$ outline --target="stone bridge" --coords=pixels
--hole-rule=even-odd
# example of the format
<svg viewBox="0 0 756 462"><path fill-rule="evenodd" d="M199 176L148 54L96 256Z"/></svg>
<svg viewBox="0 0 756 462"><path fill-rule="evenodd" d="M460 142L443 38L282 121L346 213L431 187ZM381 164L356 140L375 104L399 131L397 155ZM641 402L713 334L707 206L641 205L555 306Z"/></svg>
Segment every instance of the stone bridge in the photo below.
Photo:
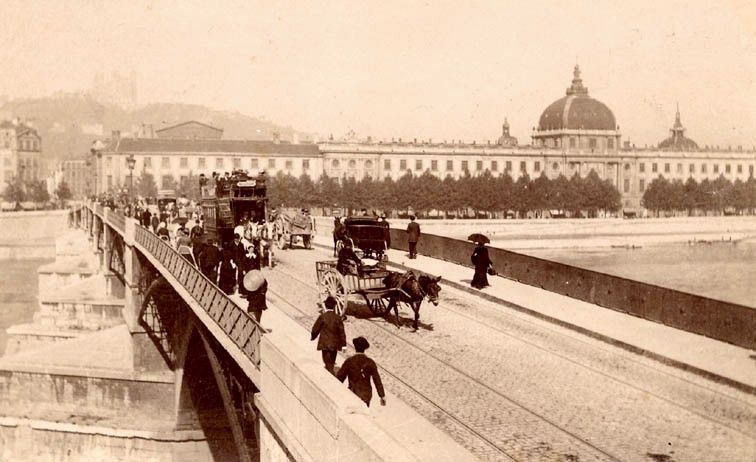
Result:
<svg viewBox="0 0 756 462"><path fill-rule="evenodd" d="M169 244L133 220L98 204L87 204L71 211L70 226L84 231L99 263L99 273L104 276L106 297L123 300L122 314L129 337L128 349L134 369L143 377L164 377L152 383L138 379L139 387L131 386L119 402L125 415L139 406L169 419L173 431L153 437L133 433L130 437L156 440L149 450L161 460L283 461L474 460L473 455L399 401L379 410L367 409L364 404L322 368L319 358L303 328L271 308L266 314L274 328L268 332ZM148 451L130 451L134 459L143 458ZM91 378L73 388L93 387ZM117 394L110 389L99 394Z"/></svg>

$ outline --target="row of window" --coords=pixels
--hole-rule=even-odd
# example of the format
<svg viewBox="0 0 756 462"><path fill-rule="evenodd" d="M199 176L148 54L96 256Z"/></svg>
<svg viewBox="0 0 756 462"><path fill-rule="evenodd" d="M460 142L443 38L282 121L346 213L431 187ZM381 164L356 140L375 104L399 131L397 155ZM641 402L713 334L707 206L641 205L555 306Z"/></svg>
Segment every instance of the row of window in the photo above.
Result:
<svg viewBox="0 0 756 462"><path fill-rule="evenodd" d="M594 137L589 137L586 144L586 139L583 137L582 148L595 149L599 148L599 139ZM562 142L560 138L545 138L547 139L542 139L541 144L548 147L561 147ZM569 137L569 148L574 149L578 147L578 139L575 137ZM606 149L614 149L614 138L608 137L606 140Z"/></svg>
<svg viewBox="0 0 756 462"><path fill-rule="evenodd" d="M278 165L277 159L268 157L266 165L261 162L256 158L249 159L249 162L242 162L242 158L238 157L232 158L230 163L227 163L225 158L216 156L213 168L220 169L228 168L239 169L245 168L258 169L264 165L269 169L276 169ZM208 168L208 163L206 157L198 157L196 164L197 169L203 169ZM171 168L171 157L160 157L160 164L161 168ZM179 157L179 168L189 168L189 157ZM291 159L284 159L284 168L290 170L294 168L294 161ZM143 163L145 168L152 168L152 157L143 157ZM310 168L310 159L301 159L301 166L304 171ZM108 157L106 160L107 165L111 166L112 158Z"/></svg>
<svg viewBox="0 0 756 462"><path fill-rule="evenodd" d="M21 140L21 142L22 150L27 151L35 151L39 149L39 141L35 140Z"/></svg>
<svg viewBox="0 0 756 462"><path fill-rule="evenodd" d="M439 171L439 160L431 160L429 165L425 163L423 159L415 159L414 164L414 170L420 172L425 170L426 166L432 171ZM403 172L409 169L408 159L399 159L399 171ZM392 159L384 159L383 164L383 170L387 172L392 170ZM490 170L495 172L498 171L500 166L499 161L494 160L490 162ZM445 167L445 171L454 171L454 160L446 160ZM462 160L460 166L462 171L470 171L470 161ZM475 171L484 171L484 162L478 159L475 163ZM503 161L504 171L512 171L513 165L512 161ZM533 169L536 173L541 171L541 162L536 160L533 164ZM331 164L332 168L336 169L340 167L341 163L338 159L332 159ZM520 161L519 164L520 171L525 172L528 164L524 161ZM371 169L374 163L370 160L366 160L364 163L364 169ZM347 164L349 168L356 168L356 161L352 158Z"/></svg>
<svg viewBox="0 0 756 462"><path fill-rule="evenodd" d="M659 164L655 163L651 163L651 173L659 173ZM684 170L683 163L676 163L676 173L682 174ZM728 174L732 173L732 164L724 164L724 173ZM664 173L671 173L671 163L664 163L663 166ZM704 164L700 164L700 173L708 173L708 164L702 163ZM712 169L713 173L720 173L720 164L712 164ZM689 164L688 169L689 173L696 173L696 164ZM743 164L737 164L735 169L738 174L743 174ZM639 172L643 174L646 170L645 163L639 163ZM749 165L748 170L751 175L754 173L754 165ZM630 170L630 164L625 164L625 169Z"/></svg>

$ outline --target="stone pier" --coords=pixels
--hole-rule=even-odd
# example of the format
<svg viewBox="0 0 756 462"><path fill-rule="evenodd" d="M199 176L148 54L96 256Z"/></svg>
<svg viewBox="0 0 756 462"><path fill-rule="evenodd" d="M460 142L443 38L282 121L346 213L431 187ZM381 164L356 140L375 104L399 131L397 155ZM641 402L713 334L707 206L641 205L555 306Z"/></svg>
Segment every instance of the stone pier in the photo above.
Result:
<svg viewBox="0 0 756 462"><path fill-rule="evenodd" d="M154 350L148 339L142 347L134 344L133 331L140 329L132 322L128 325L124 315L134 310L124 310L127 296L124 285L107 270L106 257L82 231L71 230L58 237L55 247L55 261L38 269L39 301L32 323L13 326L8 329L8 341L5 356L0 357L0 460L74 461L79 460L167 461L214 460L203 430L184 421L177 425L176 395L177 375L161 361L136 350Z"/></svg>

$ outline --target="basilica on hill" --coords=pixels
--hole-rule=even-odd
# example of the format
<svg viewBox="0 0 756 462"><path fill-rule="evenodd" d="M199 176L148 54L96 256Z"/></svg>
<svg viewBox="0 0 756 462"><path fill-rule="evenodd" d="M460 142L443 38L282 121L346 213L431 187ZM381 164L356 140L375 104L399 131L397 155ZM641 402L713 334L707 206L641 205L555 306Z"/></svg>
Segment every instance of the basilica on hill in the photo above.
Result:
<svg viewBox="0 0 756 462"><path fill-rule="evenodd" d="M448 176L475 175L488 171L495 176L507 174L516 179L526 174L533 178L543 175L553 179L559 176L587 175L592 171L611 182L621 192L623 209L637 212L646 187L660 175L671 180L713 180L721 175L732 181L749 179L756 167L756 152L737 149L703 149L686 136L678 108L669 136L658 143L656 147L638 149L622 141L620 128L611 109L599 100L592 98L583 83L579 67L575 66L571 84L564 95L545 108L532 132L530 145L521 145L509 132L510 127L505 118L501 135L496 142L466 143L451 141L413 140L331 139L314 143L287 142L276 138L268 141L227 140L222 138L222 130L194 120L153 132L122 136L117 131L97 149L97 161L93 163L98 193L126 184L127 169L125 159L132 156L135 176L145 171L153 174L159 187L190 174L224 172L239 168L251 171L264 170L273 175L280 172L298 177L305 174L315 179L324 174L334 178L369 176L376 179L390 177L396 180L408 172L418 175L428 172L441 178Z"/></svg>

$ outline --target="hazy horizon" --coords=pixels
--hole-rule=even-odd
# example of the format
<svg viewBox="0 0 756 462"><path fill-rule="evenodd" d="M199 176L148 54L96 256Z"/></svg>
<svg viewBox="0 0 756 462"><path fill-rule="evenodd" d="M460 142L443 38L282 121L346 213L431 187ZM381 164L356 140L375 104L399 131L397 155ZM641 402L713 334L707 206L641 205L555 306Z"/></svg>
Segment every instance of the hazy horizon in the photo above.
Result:
<svg viewBox="0 0 756 462"><path fill-rule="evenodd" d="M497 139L505 116L521 144L529 144L531 130L548 104L563 96L577 61L591 96L612 108L624 138L639 146L654 145L669 135L678 101L686 134L701 145L756 146L756 7L749 1L595 3L582 1L516 3L492 2L311 2L219 2L210 9L205 3L164 1L151 2L13 1L5 3L6 27L1 31L0 57L6 69L0 77L0 93L13 98L49 96L57 92L86 92L96 73L137 73L138 103L173 102L205 105L214 109L236 111L321 136L340 136L353 129L360 137L480 141Z"/></svg>

